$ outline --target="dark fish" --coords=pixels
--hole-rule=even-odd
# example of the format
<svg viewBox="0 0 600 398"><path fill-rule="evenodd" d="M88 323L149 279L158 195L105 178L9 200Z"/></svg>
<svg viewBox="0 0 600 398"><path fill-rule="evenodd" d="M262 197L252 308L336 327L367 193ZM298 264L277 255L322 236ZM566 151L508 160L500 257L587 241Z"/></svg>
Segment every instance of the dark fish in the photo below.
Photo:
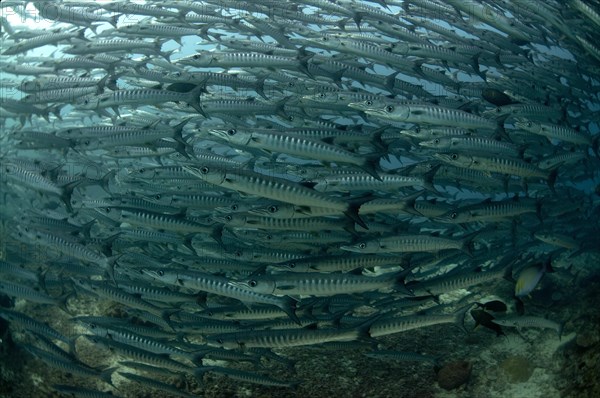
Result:
<svg viewBox="0 0 600 398"><path fill-rule="evenodd" d="M494 301L489 301L485 303L476 303L476 306L477 305L484 310L486 310L494 312L505 312L507 311L507 307L505 303L499 300L492 300Z"/></svg>
<svg viewBox="0 0 600 398"><path fill-rule="evenodd" d="M505 335L501 328L501 326L493 322L494 316L483 310L475 309L470 311L471 315L475 321L475 328L480 325L485 327L496 332L496 336Z"/></svg>

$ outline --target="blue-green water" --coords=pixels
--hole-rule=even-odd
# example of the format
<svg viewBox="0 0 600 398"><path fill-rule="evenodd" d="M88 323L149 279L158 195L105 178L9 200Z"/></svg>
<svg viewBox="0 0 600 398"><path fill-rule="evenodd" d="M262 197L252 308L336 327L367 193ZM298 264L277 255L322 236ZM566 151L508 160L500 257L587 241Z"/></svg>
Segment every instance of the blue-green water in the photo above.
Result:
<svg viewBox="0 0 600 398"><path fill-rule="evenodd" d="M600 6L594 1L545 2L387 1L2 2L0 197L0 395L8 397L76 396L162 397L167 396L596 397L598 342L598 93Z"/></svg>

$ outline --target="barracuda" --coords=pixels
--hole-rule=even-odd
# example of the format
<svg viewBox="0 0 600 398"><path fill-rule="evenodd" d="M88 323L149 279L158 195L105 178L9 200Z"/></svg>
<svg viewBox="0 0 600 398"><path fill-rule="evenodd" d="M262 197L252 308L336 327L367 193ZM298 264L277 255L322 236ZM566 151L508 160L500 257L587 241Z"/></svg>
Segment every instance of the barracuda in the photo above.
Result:
<svg viewBox="0 0 600 398"><path fill-rule="evenodd" d="M355 165L366 171L375 178L379 179L376 169L379 163L379 156L377 155L370 157L353 153L336 146L327 144L320 141L315 141L305 138L300 135L296 136L288 134L263 131L253 131L247 132L242 130L232 129L227 130L210 130L209 133L226 141L244 147L256 148L269 151L283 153L328 162L345 163Z"/></svg>
<svg viewBox="0 0 600 398"><path fill-rule="evenodd" d="M370 115L376 116L383 119L397 122L416 123L430 125L438 125L471 129L488 129L495 130L499 127L497 122L492 120L456 109L452 109L433 105L425 105L390 102L384 103L383 108L380 101L376 102L368 100L363 102L348 104L350 108L361 110Z"/></svg>
<svg viewBox="0 0 600 398"><path fill-rule="evenodd" d="M473 305L469 304L451 314L443 315L413 315L395 318L393 317L378 320L369 328L369 335L372 337L380 337L436 325L451 323L459 327L466 332L464 325L464 318L466 313Z"/></svg>
<svg viewBox="0 0 600 398"><path fill-rule="evenodd" d="M443 222L456 223L483 222L510 221L514 217L522 214L533 213L539 214L542 203L540 201L528 198L522 198L516 197L509 200L494 202L487 200L480 204L462 207L452 210L447 213L436 218L436 220Z"/></svg>
<svg viewBox="0 0 600 398"><path fill-rule="evenodd" d="M16 233L20 239L27 239L28 242L37 244L59 252L68 256L79 259L85 262L96 264L109 272L116 258L109 258L96 251L91 249L85 245L68 240L58 235L50 234L32 228L27 226L18 226Z"/></svg>
<svg viewBox="0 0 600 398"><path fill-rule="evenodd" d="M298 322L298 318L295 314L295 300L288 297L275 297L270 295L262 294L238 287L230 283L229 279L217 276L207 273L188 271L168 270L159 270L141 269L142 273L165 284L216 294L222 296L234 298L246 303L257 303L274 305L282 309L293 320Z"/></svg>
<svg viewBox="0 0 600 398"><path fill-rule="evenodd" d="M107 350L142 362L154 364L160 367L187 374L194 374L195 368L174 360L170 359L166 355L157 354L131 346L127 344L120 343L107 338L91 335L83 335L83 337L91 343Z"/></svg>
<svg viewBox="0 0 600 398"><path fill-rule="evenodd" d="M118 288L113 287L105 283L100 283L89 280L79 279L72 279L77 287L85 290L104 298L121 303L129 307L138 309L152 313L159 316L164 316L164 310L141 299L136 295L129 294Z"/></svg>
<svg viewBox="0 0 600 398"><path fill-rule="evenodd" d="M337 294L348 294L371 291L375 290L397 288L401 290L403 286L401 281L407 273L403 272L399 275L385 275L377 277L349 274L296 273L292 274L257 276L245 281L233 281L229 283L263 294L286 295L331 296Z"/></svg>
<svg viewBox="0 0 600 398"><path fill-rule="evenodd" d="M364 324L358 327L341 329L316 329L245 331L207 336L207 343L209 346L220 347L227 349L273 348L279 348L294 347L318 344L329 342L352 341L356 340L367 335L368 327L375 319L371 319Z"/></svg>
<svg viewBox="0 0 600 398"><path fill-rule="evenodd" d="M92 324L87 327L94 335L110 339L113 341L128 345L132 347L139 348L152 353L159 354L164 354L171 355L192 360L194 356L192 353L184 351L166 343L133 333L133 332L115 327L108 327Z"/></svg>
<svg viewBox="0 0 600 398"><path fill-rule="evenodd" d="M453 153L451 154L433 154L436 158L445 162L459 167L481 171L488 173L498 173L511 175L526 178L538 178L545 179L552 190L553 188L557 173L556 169L551 171L547 170L542 170L534 165L518 159L495 157L490 157L472 156L461 154Z"/></svg>
<svg viewBox="0 0 600 398"><path fill-rule="evenodd" d="M61 341L70 346L72 344L72 340L68 338L56 330L45 323L40 322L22 313L2 308L0 311L0 317L10 322L18 327L31 332L37 333L52 339Z"/></svg>
<svg viewBox="0 0 600 398"><path fill-rule="evenodd" d="M92 42L74 44L70 47L64 50L65 53L78 55L95 54L99 54L123 51L137 53L143 53L148 52L152 54L156 54L165 56L169 55L161 52L161 43L158 41L150 42L142 40L110 39L112 40L96 40Z"/></svg>
<svg viewBox="0 0 600 398"><path fill-rule="evenodd" d="M358 216L358 206L349 203L323 194L295 183L280 178L270 177L257 173L238 171L232 171L206 166L185 166L186 170L204 181L226 188L249 194L260 196L302 206L328 208L340 211L366 229L366 225Z"/></svg>
<svg viewBox="0 0 600 398"><path fill-rule="evenodd" d="M310 217L297 218L293 219L253 216L249 216L238 214L234 214L214 218L218 221L222 222L228 227L242 227L262 229L273 231L310 231L333 230L344 230L353 231L354 225L352 221L344 218L334 218Z"/></svg>
<svg viewBox="0 0 600 398"><path fill-rule="evenodd" d="M519 150L515 145L487 138L475 137L440 137L432 140L419 142L419 146L433 149L441 151L453 151L468 152L472 154L491 154L500 156L515 157L515 158L519 156Z"/></svg>
<svg viewBox="0 0 600 398"><path fill-rule="evenodd" d="M380 174L378 178L374 178L373 176L364 174L342 174L323 177L313 180L315 184L313 189L322 192L342 192L365 191L381 191L398 190L405 187L417 187L424 188L432 192L438 192L433 185L433 178L436 170L433 171L421 177L390 174Z"/></svg>
<svg viewBox="0 0 600 398"><path fill-rule="evenodd" d="M256 373L235 369L220 367L211 366L200 369L201 373L208 372L223 375L234 380L266 386L293 388L301 382L295 381L285 381L273 379L273 378Z"/></svg>
<svg viewBox="0 0 600 398"><path fill-rule="evenodd" d="M176 62L197 67L219 67L223 68L238 67L259 67L296 69L301 68L302 64L297 57L288 57L255 53L240 52L238 53L225 53L205 52L207 53L196 54L180 59Z"/></svg>
<svg viewBox="0 0 600 398"><path fill-rule="evenodd" d="M592 142L592 138L589 134L572 129L564 126L560 126L543 123L538 123L524 118L520 118L515 121L515 126L528 132L543 136L549 139L555 139L576 144L591 146Z"/></svg>
<svg viewBox="0 0 600 398"><path fill-rule="evenodd" d="M325 255L287 261L276 265L277 268L284 268L289 271L296 272L346 272L362 268L368 268L379 267L387 265L401 265L404 261L403 257L397 256L352 255Z"/></svg>
<svg viewBox="0 0 600 398"><path fill-rule="evenodd" d="M84 34L86 29L81 29L73 32L53 33L43 35L20 41L13 45L5 49L2 53L2 55L13 55L26 52L33 49L51 44L56 44L62 41L69 40L74 38L85 39Z"/></svg>
<svg viewBox="0 0 600 398"><path fill-rule="evenodd" d="M346 53L365 57L393 67L397 67L401 68L403 72L415 76L419 76L421 72L418 71L417 64L413 62L383 49L377 46L359 41L344 39L330 35L325 35L318 39L307 39L308 43L315 46L315 47L338 51L341 53Z"/></svg>
<svg viewBox="0 0 600 398"><path fill-rule="evenodd" d="M518 329L525 328L544 328L551 329L557 332L559 339L562 335L563 325L549 319L533 316L512 316L492 320L492 322L501 326L514 327Z"/></svg>
<svg viewBox="0 0 600 398"><path fill-rule="evenodd" d="M95 94L99 91L97 87L82 87L80 88L71 88L39 91L34 94L27 95L21 100L25 103L34 104L43 104L61 102L66 102L71 103L75 102L80 98Z"/></svg>
<svg viewBox="0 0 600 398"><path fill-rule="evenodd" d="M343 250L365 254L370 253L396 253L400 252L404 253L409 252L437 252L443 250L454 249L463 251L467 253L471 251L470 245L474 235L469 236L461 240L457 240L427 235L394 235L366 241L350 245L343 245L339 248Z"/></svg>
<svg viewBox="0 0 600 398"><path fill-rule="evenodd" d="M108 207L96 209L96 211L116 221L124 222L129 224L170 231L183 234L194 233L202 233L213 237L215 230L211 227L207 226L188 220L184 217L180 216L176 216L130 208Z"/></svg>
<svg viewBox="0 0 600 398"><path fill-rule="evenodd" d="M118 114L118 107L125 105L135 106L144 105L157 105L166 102L184 102L202 114L203 110L200 104L199 96L203 90L203 87L199 86L188 93L181 93L167 90L147 89L120 90L112 93L102 94L98 96L88 97L83 98L74 105L79 109L100 110L110 107Z"/></svg>
<svg viewBox="0 0 600 398"><path fill-rule="evenodd" d="M471 271L466 272L455 275L444 276L428 281L418 282L414 284L410 284L406 287L411 290L415 296L424 296L428 295L437 296L457 290L462 289L467 289L481 284L499 280L503 278L511 281L512 275L512 263L506 266L503 264L497 269L477 272Z"/></svg>

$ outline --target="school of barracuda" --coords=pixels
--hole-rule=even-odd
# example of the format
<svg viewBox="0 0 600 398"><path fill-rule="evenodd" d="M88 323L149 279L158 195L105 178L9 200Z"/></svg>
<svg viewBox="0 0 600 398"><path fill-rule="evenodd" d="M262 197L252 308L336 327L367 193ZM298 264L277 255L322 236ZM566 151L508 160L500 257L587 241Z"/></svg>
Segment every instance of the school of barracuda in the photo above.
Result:
<svg viewBox="0 0 600 398"><path fill-rule="evenodd" d="M471 331L475 322L501 334L529 328L550 329L560 335L567 319L550 318L527 298L556 269L600 247L597 200L599 80L600 70L600 4L594 0L547 1L461 0L150 1L2 2L1 194L2 240L0 292L20 303L16 308L0 308L0 317L9 323L19 347L54 368L87 381L53 388L66 396L116 396L102 391L132 383L179 397L203 393L203 379L208 372L248 384L303 389L303 382L290 371L285 379L274 377L264 361L290 367L289 347L344 345L365 347L369 358L435 362L446 353L415 346L414 353L395 351L384 335L398 339L432 325L451 336ZM116 367L83 360L79 352L89 349L118 356ZM510 293L484 304L477 301L495 294L497 286L509 286ZM195 390L165 381L172 375L184 375ZM50 28L37 29L40 19L52 23ZM47 56L35 54L41 47L54 51Z"/></svg>

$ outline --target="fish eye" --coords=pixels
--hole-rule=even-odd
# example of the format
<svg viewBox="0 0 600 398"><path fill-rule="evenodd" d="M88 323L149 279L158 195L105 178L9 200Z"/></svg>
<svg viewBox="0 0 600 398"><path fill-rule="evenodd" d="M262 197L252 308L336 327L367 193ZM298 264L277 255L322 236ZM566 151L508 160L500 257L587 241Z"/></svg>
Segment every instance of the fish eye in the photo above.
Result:
<svg viewBox="0 0 600 398"><path fill-rule="evenodd" d="M296 83L295 85L295 82L288 82L288 86L291 87L295 87Z"/></svg>
<svg viewBox="0 0 600 398"><path fill-rule="evenodd" d="M367 106L371 106L373 105L373 101L372 100L369 100L365 101L365 103Z"/></svg>
<svg viewBox="0 0 600 398"><path fill-rule="evenodd" d="M206 166L202 167L200 170L201 174L208 174L209 170L210 169Z"/></svg>
<svg viewBox="0 0 600 398"><path fill-rule="evenodd" d="M385 109L386 111L386 112L390 113L394 111L395 108L393 107L395 106L389 105L388 106L387 105Z"/></svg>
<svg viewBox="0 0 600 398"><path fill-rule="evenodd" d="M267 210L269 211L267 212L274 213L278 211L278 206L274 205L270 206L269 206Z"/></svg>
<svg viewBox="0 0 600 398"><path fill-rule="evenodd" d="M231 129L227 131L227 134L231 136L235 135L237 133L236 129Z"/></svg>
<svg viewBox="0 0 600 398"><path fill-rule="evenodd" d="M451 219L455 219L457 217L457 213L456 212L452 212L450 216Z"/></svg>
<svg viewBox="0 0 600 398"><path fill-rule="evenodd" d="M220 339L220 338L215 341L219 344L223 344L224 343L223 339Z"/></svg>
<svg viewBox="0 0 600 398"><path fill-rule="evenodd" d="M289 268L294 268L296 267L296 263L294 262L288 264Z"/></svg>
<svg viewBox="0 0 600 398"><path fill-rule="evenodd" d="M455 153L451 155L451 159L453 160L457 160L458 158L458 154Z"/></svg>
<svg viewBox="0 0 600 398"><path fill-rule="evenodd" d="M325 93L319 93L318 96L320 98L325 98L326 97Z"/></svg>
<svg viewBox="0 0 600 398"><path fill-rule="evenodd" d="M199 57L198 53L197 55L196 53L193 57L193 59L198 59Z"/></svg>
<svg viewBox="0 0 600 398"><path fill-rule="evenodd" d="M111 209L112 208L109 207L105 208L105 212L108 213L112 212L111 211Z"/></svg>
<svg viewBox="0 0 600 398"><path fill-rule="evenodd" d="M237 251L233 254L237 257L241 257L242 256L242 252L241 251Z"/></svg>
<svg viewBox="0 0 600 398"><path fill-rule="evenodd" d="M140 168L142 169L139 169L139 173L144 173L146 170L144 168Z"/></svg>
<svg viewBox="0 0 600 398"><path fill-rule="evenodd" d="M322 39L322 41L328 41L328 37L327 36L323 36Z"/></svg>
<svg viewBox="0 0 600 398"><path fill-rule="evenodd" d="M238 205L236 204L232 204L234 205L230 205L232 206L230 207L232 211L237 211L238 209Z"/></svg>
<svg viewBox="0 0 600 398"><path fill-rule="evenodd" d="M266 241L267 240L271 240L272 239L272 235L268 234L265 236Z"/></svg>
<svg viewBox="0 0 600 398"><path fill-rule="evenodd" d="M439 144L440 142L440 140L438 139L434 139L433 143L434 141L434 144Z"/></svg>
<svg viewBox="0 0 600 398"><path fill-rule="evenodd" d="M92 329L94 329L98 326L94 323L90 323L92 324L89 324L89 327Z"/></svg>
<svg viewBox="0 0 600 398"><path fill-rule="evenodd" d="M526 126L527 124L527 127L532 127L532 122L527 122Z"/></svg>
<svg viewBox="0 0 600 398"><path fill-rule="evenodd" d="M365 249L367 245L365 244L367 243L360 243L358 246L359 249Z"/></svg>
<svg viewBox="0 0 600 398"><path fill-rule="evenodd" d="M249 286L252 287L256 287L258 283L256 280L250 280L248 283Z"/></svg>
<svg viewBox="0 0 600 398"><path fill-rule="evenodd" d="M156 196L154 197L156 200L160 200L161 199L161 195L160 194L156 194L158 195L154 195Z"/></svg>
<svg viewBox="0 0 600 398"><path fill-rule="evenodd" d="M87 105L89 103L89 99L88 101L87 99L83 101L84 105Z"/></svg>
<svg viewBox="0 0 600 398"><path fill-rule="evenodd" d="M225 220L228 222L232 221L232 219L233 219L231 215L227 215L226 217L225 215Z"/></svg>
<svg viewBox="0 0 600 398"><path fill-rule="evenodd" d="M158 272L157 270L157 275L161 277L164 276L164 271L160 270Z"/></svg>
<svg viewBox="0 0 600 398"><path fill-rule="evenodd" d="M174 72L174 74L176 77L180 77L181 76L181 72Z"/></svg>
<svg viewBox="0 0 600 398"><path fill-rule="evenodd" d="M89 140L85 140L84 143L84 145L88 146L89 144L90 146L90 141Z"/></svg>

